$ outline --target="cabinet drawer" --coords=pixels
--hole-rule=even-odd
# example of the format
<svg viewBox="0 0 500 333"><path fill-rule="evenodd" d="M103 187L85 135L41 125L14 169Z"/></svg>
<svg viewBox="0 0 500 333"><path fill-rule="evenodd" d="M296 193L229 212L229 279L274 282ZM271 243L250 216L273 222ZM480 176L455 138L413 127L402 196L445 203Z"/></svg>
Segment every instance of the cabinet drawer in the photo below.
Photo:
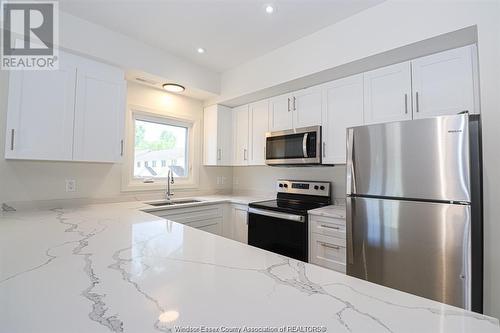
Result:
<svg viewBox="0 0 500 333"><path fill-rule="evenodd" d="M175 210L175 209L157 212L153 212L153 214L170 220L175 222L182 223L188 223L202 220L206 220L214 218L222 218L223 214L223 211L221 207L210 207L208 208L193 208L189 209Z"/></svg>
<svg viewBox="0 0 500 333"><path fill-rule="evenodd" d="M346 236L346 229L345 220L332 218L318 217L311 217L310 222L310 232L324 235L329 236L340 238L345 240Z"/></svg>
<svg viewBox="0 0 500 333"><path fill-rule="evenodd" d="M310 262L312 263L344 273L346 272L346 241L341 239L312 233L310 239Z"/></svg>
<svg viewBox="0 0 500 333"><path fill-rule="evenodd" d="M195 222L185 223L185 225L212 233L214 234L221 235L222 229L222 218L215 218L213 219L208 219L196 221Z"/></svg>

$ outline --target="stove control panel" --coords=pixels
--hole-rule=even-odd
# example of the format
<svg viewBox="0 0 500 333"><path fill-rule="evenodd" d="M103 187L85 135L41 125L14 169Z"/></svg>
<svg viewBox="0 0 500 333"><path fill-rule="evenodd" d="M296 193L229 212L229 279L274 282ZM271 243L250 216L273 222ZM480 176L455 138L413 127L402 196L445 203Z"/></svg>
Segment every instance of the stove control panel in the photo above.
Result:
<svg viewBox="0 0 500 333"><path fill-rule="evenodd" d="M313 181L306 181L284 180L277 180L277 193L286 193L307 195L326 196L330 196L330 188L331 184L329 182Z"/></svg>

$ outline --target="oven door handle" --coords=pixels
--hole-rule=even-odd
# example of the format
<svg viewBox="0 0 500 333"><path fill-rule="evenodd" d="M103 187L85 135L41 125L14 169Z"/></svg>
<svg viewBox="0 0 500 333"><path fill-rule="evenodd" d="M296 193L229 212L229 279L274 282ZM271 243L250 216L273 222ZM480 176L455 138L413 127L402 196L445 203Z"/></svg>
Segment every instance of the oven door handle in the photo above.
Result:
<svg viewBox="0 0 500 333"><path fill-rule="evenodd" d="M259 209L253 208L249 208L248 211L249 214L254 214L266 216L293 221L304 223L306 218L304 217L306 216L290 214Z"/></svg>

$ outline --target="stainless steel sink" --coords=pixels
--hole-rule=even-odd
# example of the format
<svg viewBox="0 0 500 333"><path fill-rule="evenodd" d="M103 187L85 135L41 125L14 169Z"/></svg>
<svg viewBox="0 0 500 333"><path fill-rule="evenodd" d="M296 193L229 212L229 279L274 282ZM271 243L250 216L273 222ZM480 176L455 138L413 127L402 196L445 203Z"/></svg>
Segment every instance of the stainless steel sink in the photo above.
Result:
<svg viewBox="0 0 500 333"><path fill-rule="evenodd" d="M148 202L147 204L152 206L159 207L164 206L168 206L193 203L203 202L199 200L177 200L175 201L162 201Z"/></svg>

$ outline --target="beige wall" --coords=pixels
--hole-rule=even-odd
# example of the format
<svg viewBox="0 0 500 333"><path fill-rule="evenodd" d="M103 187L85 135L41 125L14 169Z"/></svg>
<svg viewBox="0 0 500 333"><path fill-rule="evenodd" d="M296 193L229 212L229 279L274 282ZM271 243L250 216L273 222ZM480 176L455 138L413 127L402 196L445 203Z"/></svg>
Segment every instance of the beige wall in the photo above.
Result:
<svg viewBox="0 0 500 333"><path fill-rule="evenodd" d="M86 198L102 199L137 195L137 193L121 193L122 164L114 164L28 161L4 160L6 110L7 106L8 84L8 72L0 70L0 203L4 202L59 199ZM201 120L203 111L200 101L171 94L132 83L128 87L128 102L140 105L161 111L180 114L187 112L196 115L202 128ZM198 190L208 193L215 189L224 190L230 190L231 186L232 172L231 168L216 168L200 167L199 185ZM65 192L65 179L75 179L77 184L77 192ZM225 186L216 185L216 176L225 176L228 180ZM194 194L193 190L176 192L178 196ZM202 158L199 150L199 157L198 161ZM154 195L160 195L157 191Z"/></svg>
<svg viewBox="0 0 500 333"><path fill-rule="evenodd" d="M345 198L345 165L340 165L333 167L300 167L296 168L274 167L263 166L237 167L233 168L233 189L235 192L242 191L253 191L267 193L275 193L275 188L276 180L280 179L303 180L312 180L329 181L333 184L332 196L335 198Z"/></svg>

